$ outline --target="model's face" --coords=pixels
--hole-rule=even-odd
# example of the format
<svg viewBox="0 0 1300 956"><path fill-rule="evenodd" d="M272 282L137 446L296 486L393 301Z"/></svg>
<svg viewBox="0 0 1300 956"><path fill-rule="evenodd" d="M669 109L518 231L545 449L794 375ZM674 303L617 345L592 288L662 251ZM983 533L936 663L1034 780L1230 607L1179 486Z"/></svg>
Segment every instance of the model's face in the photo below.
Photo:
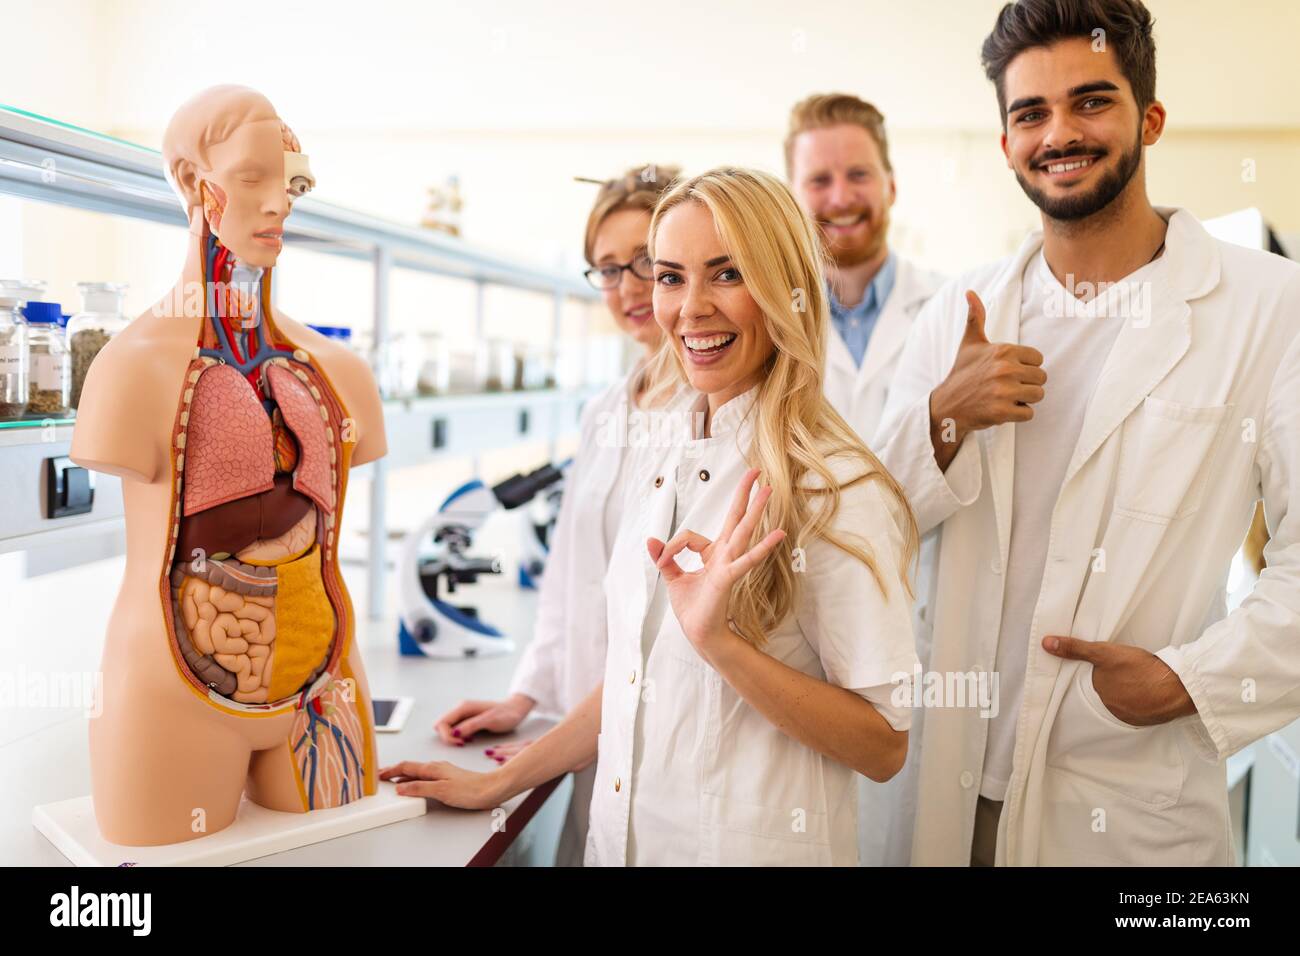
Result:
<svg viewBox="0 0 1300 956"><path fill-rule="evenodd" d="M252 265L268 268L275 264L283 243L283 221L288 215L293 198L310 187L312 183L305 155L287 152L280 120L265 120L243 124L224 142L209 149L212 169L201 174L204 212L211 230L238 259Z"/></svg>
<svg viewBox="0 0 1300 956"><path fill-rule="evenodd" d="M711 213L702 203L687 201L676 206L663 217L657 234L654 267L655 281L653 297L655 319L665 334L671 336L692 387L709 395L714 408L758 383L774 348L762 312L718 236Z"/></svg>
<svg viewBox="0 0 1300 956"><path fill-rule="evenodd" d="M892 175L885 167L878 145L866 129L851 123L802 132L795 137L791 153L791 177L793 190L802 206L823 233L828 251L838 266L847 267L879 256L886 244L890 209L896 197L896 189Z"/></svg>
<svg viewBox="0 0 1300 956"><path fill-rule="evenodd" d="M652 300L652 280L639 277L630 269L622 269L618 284L602 291L602 298L619 328L648 350L654 348L660 340L660 329L654 320ZM638 209L622 209L609 214L598 227L592 249L594 268L619 267L645 256L650 219L650 212Z"/></svg>
<svg viewBox="0 0 1300 956"><path fill-rule="evenodd" d="M1142 166L1143 146L1155 144L1162 131L1166 112L1157 101L1142 112L1112 50L1095 52L1089 39L1077 38L1023 51L1010 62L1004 75L1004 93L1007 110L1003 147L1008 163L1026 194L1049 218L1065 221L1081 220L1105 208L1126 190Z"/></svg>

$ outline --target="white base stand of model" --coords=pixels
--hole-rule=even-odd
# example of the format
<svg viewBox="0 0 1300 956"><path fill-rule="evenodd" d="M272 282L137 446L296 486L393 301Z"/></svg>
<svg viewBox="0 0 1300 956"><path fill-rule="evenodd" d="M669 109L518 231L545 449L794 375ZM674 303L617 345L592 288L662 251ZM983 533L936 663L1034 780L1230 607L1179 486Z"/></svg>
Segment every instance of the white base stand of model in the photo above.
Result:
<svg viewBox="0 0 1300 956"><path fill-rule="evenodd" d="M427 805L423 798L399 796L392 785L381 783L377 794L341 807L298 813L269 810L243 798L234 823L219 832L178 844L134 847L109 843L100 835L89 795L33 808L33 825L75 866L222 866L240 863L423 815Z"/></svg>

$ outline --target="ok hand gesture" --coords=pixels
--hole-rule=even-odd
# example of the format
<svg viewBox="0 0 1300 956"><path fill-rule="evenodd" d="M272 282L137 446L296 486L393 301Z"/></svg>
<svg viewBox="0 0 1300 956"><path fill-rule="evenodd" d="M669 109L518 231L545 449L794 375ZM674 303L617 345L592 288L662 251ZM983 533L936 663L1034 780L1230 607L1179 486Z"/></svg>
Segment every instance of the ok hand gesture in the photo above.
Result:
<svg viewBox="0 0 1300 956"><path fill-rule="evenodd" d="M785 530L775 529L750 549L748 543L771 495L771 486L761 487L751 503L750 492L759 474L758 469L750 469L740 481L725 523L715 542L688 529L683 529L666 544L653 536L647 540L648 553L665 580L672 609L687 638L706 661L715 644L731 637L727 614L730 595L735 584L769 555L785 536ZM690 572L682 570L674 558L685 548L699 554L704 565L701 570Z"/></svg>

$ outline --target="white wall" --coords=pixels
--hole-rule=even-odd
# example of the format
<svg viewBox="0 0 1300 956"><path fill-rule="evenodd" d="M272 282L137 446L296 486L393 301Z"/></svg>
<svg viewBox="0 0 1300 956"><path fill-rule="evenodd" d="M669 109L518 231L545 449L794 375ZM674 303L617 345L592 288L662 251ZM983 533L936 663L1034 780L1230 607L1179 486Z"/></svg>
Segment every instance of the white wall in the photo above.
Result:
<svg viewBox="0 0 1300 956"><path fill-rule="evenodd" d="M168 116L183 97L213 82L243 82L265 91L299 134L319 176L321 197L415 224L423 214L427 187L459 173L466 201L465 232L470 239L542 262L580 268L580 231L594 187L573 183L573 175L602 176L643 161L677 162L695 170L725 161L781 170L780 139L788 105L813 90L848 89L874 100L887 115L900 183L894 244L934 267L953 272L1009 249L1036 217L1001 161L994 96L978 65L978 46L991 25L1000 0L920 0L667 2L624 6L580 0L557 5L510 0L475 2L226 2L217 27L210 8L153 0L52 0L36 7L4 0L6 33L38 39L9 46L2 89L11 103L156 146ZM1149 155L1152 198L1209 216L1256 204L1283 233L1300 232L1300 194L1290 179L1300 162L1300 75L1293 47L1300 30L1300 5L1287 0L1149 0L1158 25L1159 93L1171 113L1168 135ZM1254 159L1257 178L1243 183L1242 163Z"/></svg>

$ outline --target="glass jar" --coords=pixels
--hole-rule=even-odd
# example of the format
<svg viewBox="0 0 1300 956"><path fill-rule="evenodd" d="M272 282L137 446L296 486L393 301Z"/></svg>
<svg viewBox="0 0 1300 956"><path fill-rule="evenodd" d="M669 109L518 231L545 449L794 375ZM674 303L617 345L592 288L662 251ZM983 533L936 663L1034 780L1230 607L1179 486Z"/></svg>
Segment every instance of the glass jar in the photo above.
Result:
<svg viewBox="0 0 1300 956"><path fill-rule="evenodd" d="M450 360L448 348L442 336L435 333L424 332L421 336L423 344L424 360L418 375L418 391L421 396L433 396L447 394L450 390Z"/></svg>
<svg viewBox="0 0 1300 956"><path fill-rule="evenodd" d="M385 399L408 399L417 395L420 370L424 362L423 343L418 335L409 331L395 334L381 343L376 354L376 376L381 397Z"/></svg>
<svg viewBox="0 0 1300 956"><path fill-rule="evenodd" d="M17 300L20 304L25 304L30 301L40 301L45 294L47 283L42 280L10 279L0 279L0 297L12 298Z"/></svg>
<svg viewBox="0 0 1300 956"><path fill-rule="evenodd" d="M28 325L27 341L29 358L28 395L27 414L54 417L66 416L69 412L71 376L71 355L58 323L61 312L59 304L46 302L29 302L24 308L24 315Z"/></svg>
<svg viewBox="0 0 1300 956"><path fill-rule="evenodd" d="M22 417L27 408L29 358L27 344L27 325L18 310L19 299L0 296L0 420L10 420Z"/></svg>
<svg viewBox="0 0 1300 956"><path fill-rule="evenodd" d="M476 393L484 390L487 372L486 351L482 343L461 340L446 344L446 391L450 394Z"/></svg>
<svg viewBox="0 0 1300 956"><path fill-rule="evenodd" d="M354 350L354 339L353 330L349 327L309 324L308 327L325 337L334 341L349 350Z"/></svg>
<svg viewBox="0 0 1300 956"><path fill-rule="evenodd" d="M84 282L77 285L83 300L83 311L71 317L67 322L66 336L71 357L71 383L70 406L74 409L78 407L83 386L92 361L113 336L126 327L127 320L122 311L123 298L127 287L120 284L97 282Z"/></svg>
<svg viewBox="0 0 1300 956"><path fill-rule="evenodd" d="M518 389L517 380L521 375L517 373L517 362L513 343L501 339L491 338L481 343L480 360L483 369L480 377L483 382L483 390L489 392L498 392Z"/></svg>
<svg viewBox="0 0 1300 956"><path fill-rule="evenodd" d="M522 366L521 372L522 378L520 387L525 390L537 390L554 388L556 384L555 367L555 356L553 347L538 344L518 345L516 355Z"/></svg>

